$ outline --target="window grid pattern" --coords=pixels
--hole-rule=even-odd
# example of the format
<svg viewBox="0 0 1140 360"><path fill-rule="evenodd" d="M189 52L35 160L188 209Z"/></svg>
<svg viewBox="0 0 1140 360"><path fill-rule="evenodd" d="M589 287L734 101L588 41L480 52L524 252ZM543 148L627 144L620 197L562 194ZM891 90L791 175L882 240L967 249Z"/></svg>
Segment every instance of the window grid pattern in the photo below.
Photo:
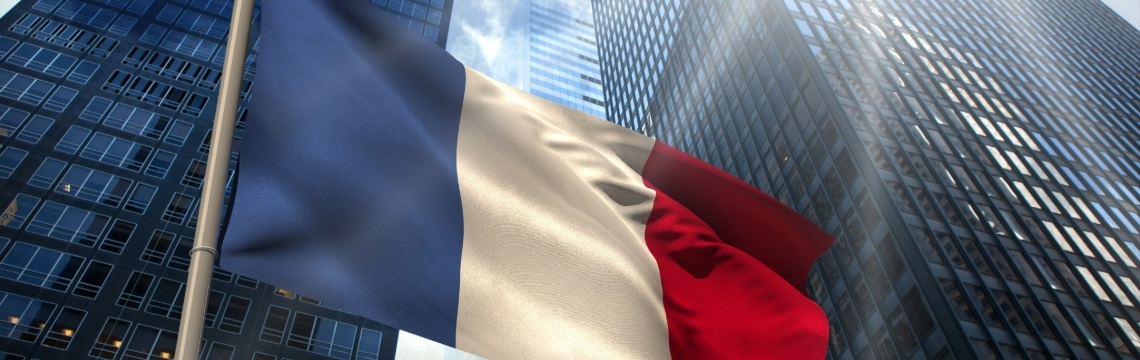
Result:
<svg viewBox="0 0 1140 360"><path fill-rule="evenodd" d="M225 51L224 44L232 2L221 0L33 0L18 2L0 21L0 180L9 191L0 220L0 312L0 351L18 356L4 346L19 343L36 347L39 358L161 359L172 350L173 323L153 321L179 317L197 207L195 196L201 181L196 169L206 156L193 150L206 141L212 117L205 113L213 104ZM211 357L242 359L260 353L295 359L316 356L311 350L247 340L260 334L270 306L296 310L374 332L359 331L336 343L339 358L393 358L395 342L379 343L380 334L391 341L397 330L307 301L266 296L271 289L254 280L217 271L210 299L204 353ZM405 24L441 45L446 41L451 1L416 0L392 4ZM251 51L242 91L243 102L249 97L257 54L256 45ZM244 120L235 135L240 141ZM176 194L191 202L173 201Z"/></svg>
<svg viewBox="0 0 1140 360"><path fill-rule="evenodd" d="M489 76L510 85L556 103L599 117L605 117L606 110L603 93L592 11L581 2L561 0L527 0L515 6L507 27L512 33L504 36L509 39L490 62Z"/></svg>
<svg viewBox="0 0 1140 360"><path fill-rule="evenodd" d="M999 1L983 6L966 1L886 0L882 1L828 0L743 1L714 6L695 2L662 0L596 1L594 5L609 119L687 151L763 189L836 236L837 242L813 271L810 288L833 324L829 355L836 358L976 357L1012 358L1037 356L1067 358L1134 357L1138 349L1132 339L1140 318L1131 286L1138 280L1136 241L1140 241L1140 160L1138 156L1140 92L1126 85L1140 80L1140 34L1097 1Z"/></svg>

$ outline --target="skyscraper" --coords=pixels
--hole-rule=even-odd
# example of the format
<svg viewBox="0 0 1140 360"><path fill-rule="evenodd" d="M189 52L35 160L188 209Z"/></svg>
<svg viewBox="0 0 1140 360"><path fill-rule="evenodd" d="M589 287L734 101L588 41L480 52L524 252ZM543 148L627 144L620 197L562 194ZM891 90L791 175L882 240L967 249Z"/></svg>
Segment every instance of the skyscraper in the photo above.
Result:
<svg viewBox="0 0 1140 360"><path fill-rule="evenodd" d="M838 237L835 246L823 256L810 276L811 291L828 315L832 330L829 355L834 359L987 358L1132 358L1140 355L1140 288L1140 248L1140 124L1140 33L1099 1L813 0L703 2L683 0L595 0L594 5L609 118L701 157L770 193Z"/></svg>
<svg viewBox="0 0 1140 360"><path fill-rule="evenodd" d="M0 358L74 358L137 359L170 358L175 343L211 128L232 3L220 0L24 0L0 20L0 202L5 209L0 219ZM202 354L211 359L342 358L373 359L394 357L397 329L321 306L316 300L218 269L213 276ZM442 46L447 38L450 0L373 0L413 30ZM257 51L254 44L244 77L243 101L252 85ZM238 139L245 123L239 120Z"/></svg>
<svg viewBox="0 0 1140 360"><path fill-rule="evenodd" d="M604 118L606 113L603 97L592 12L588 0L520 0L509 18L501 47L492 62L488 76L535 95L595 116Z"/></svg>

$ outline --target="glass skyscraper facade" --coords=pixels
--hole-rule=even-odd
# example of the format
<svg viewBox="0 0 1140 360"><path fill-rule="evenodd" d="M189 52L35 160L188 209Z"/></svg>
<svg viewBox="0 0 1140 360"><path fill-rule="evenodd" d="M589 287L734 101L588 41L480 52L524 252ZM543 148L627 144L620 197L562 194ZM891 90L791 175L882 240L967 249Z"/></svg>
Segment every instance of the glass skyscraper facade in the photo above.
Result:
<svg viewBox="0 0 1140 360"><path fill-rule="evenodd" d="M767 191L837 237L837 242L819 261L809 277L811 293L827 313L831 326L830 359L1010 358L1109 359L1140 357L1140 270L1140 155L1140 33L1097 0L770 0L764 1L594 0L600 55L610 120L645 133L706 160Z"/></svg>
<svg viewBox="0 0 1140 360"><path fill-rule="evenodd" d="M560 104L604 119L606 113L594 30L592 10L588 0L520 0L509 18L501 48L491 62L491 68L487 75L499 81L535 95Z"/></svg>
<svg viewBox="0 0 1140 360"><path fill-rule="evenodd" d="M162 359L173 355L198 207L232 3L220 0L23 0L0 19L0 202L5 209L0 219L0 359ZM395 355L397 329L321 306L319 301L218 269L214 273L201 354L203 359L387 359ZM373 0L422 36L444 46L451 0ZM256 43L254 39L244 76L243 101L253 83ZM240 144L245 114L241 109L231 170Z"/></svg>

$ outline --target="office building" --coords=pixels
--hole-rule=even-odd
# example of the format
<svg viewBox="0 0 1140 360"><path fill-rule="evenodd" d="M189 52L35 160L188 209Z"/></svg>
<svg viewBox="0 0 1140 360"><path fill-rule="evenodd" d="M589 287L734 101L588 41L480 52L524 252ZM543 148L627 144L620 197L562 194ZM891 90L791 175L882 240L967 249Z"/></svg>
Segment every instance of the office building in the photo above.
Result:
<svg viewBox="0 0 1140 360"><path fill-rule="evenodd" d="M1004 358L1111 359L1140 357L1140 270L1140 200L1140 33L1098 0L760 0L706 2L682 0L595 0L594 7L609 118L704 159L765 190L838 238L810 275L810 292L827 314L832 328L829 357L836 359Z"/></svg>
<svg viewBox="0 0 1140 360"><path fill-rule="evenodd" d="M606 112L603 98L592 13L588 0L520 0L509 17L501 47L492 61L487 75L499 81L535 95L560 104L604 119Z"/></svg>
<svg viewBox="0 0 1140 360"><path fill-rule="evenodd" d="M0 359L150 359L171 358L175 344L214 111L232 3L220 0L22 0L0 20L0 202L5 209L0 219ZM318 301L218 269L213 276L201 357L211 359L386 359L395 356L397 329L321 306ZM451 5L450 0L374 0L424 37L444 46ZM243 101L252 85L257 44L255 32L244 78ZM245 113L241 109L237 134L240 141Z"/></svg>

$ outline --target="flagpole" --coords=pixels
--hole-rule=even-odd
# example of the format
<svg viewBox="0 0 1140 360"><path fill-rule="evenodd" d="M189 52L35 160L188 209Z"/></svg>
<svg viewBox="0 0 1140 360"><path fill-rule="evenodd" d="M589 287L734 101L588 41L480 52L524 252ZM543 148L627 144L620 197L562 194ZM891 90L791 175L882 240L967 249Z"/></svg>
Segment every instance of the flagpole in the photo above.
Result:
<svg viewBox="0 0 1140 360"><path fill-rule="evenodd" d="M175 358L179 360L198 360L205 313L209 296L209 286L212 278L213 266L217 254L216 245L234 129L245 64L254 4L254 0L235 0L222 74L209 154L203 188L194 245L190 252L190 263L186 291L175 353Z"/></svg>

